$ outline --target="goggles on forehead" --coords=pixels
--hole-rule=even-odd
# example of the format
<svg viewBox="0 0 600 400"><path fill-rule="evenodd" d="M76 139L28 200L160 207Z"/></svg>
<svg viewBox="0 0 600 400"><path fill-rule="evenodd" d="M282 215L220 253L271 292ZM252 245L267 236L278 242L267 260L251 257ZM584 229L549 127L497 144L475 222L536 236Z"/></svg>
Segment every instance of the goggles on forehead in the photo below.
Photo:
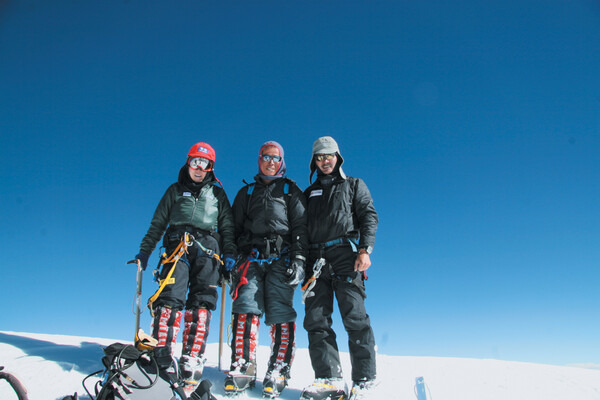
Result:
<svg viewBox="0 0 600 400"><path fill-rule="evenodd" d="M272 160L275 162L280 162L282 158L281 157L281 156L272 155L264 154L266 155L261 155L260 157L263 161L268 162Z"/></svg>
<svg viewBox="0 0 600 400"><path fill-rule="evenodd" d="M336 156L335 152L334 154L319 154L315 155L315 160L320 162L326 160L331 160Z"/></svg>
<svg viewBox="0 0 600 400"><path fill-rule="evenodd" d="M199 169L203 171L207 171L210 170L209 165L210 167L211 161L205 158L199 157L194 157L189 160L188 165L193 169Z"/></svg>

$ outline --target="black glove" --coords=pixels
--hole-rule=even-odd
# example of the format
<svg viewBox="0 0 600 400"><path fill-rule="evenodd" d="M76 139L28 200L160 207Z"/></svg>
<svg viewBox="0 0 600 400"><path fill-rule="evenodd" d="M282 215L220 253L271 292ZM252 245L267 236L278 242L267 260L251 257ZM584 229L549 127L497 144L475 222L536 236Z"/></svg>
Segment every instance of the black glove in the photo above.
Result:
<svg viewBox="0 0 600 400"><path fill-rule="evenodd" d="M305 276L305 261L299 258L295 258L291 263L290 267L287 270L288 279L286 283L291 286L295 286L304 280Z"/></svg>
<svg viewBox="0 0 600 400"><path fill-rule="evenodd" d="M149 255L143 252L139 252L135 257L136 260L139 260L141 268L144 270L146 269L148 263Z"/></svg>

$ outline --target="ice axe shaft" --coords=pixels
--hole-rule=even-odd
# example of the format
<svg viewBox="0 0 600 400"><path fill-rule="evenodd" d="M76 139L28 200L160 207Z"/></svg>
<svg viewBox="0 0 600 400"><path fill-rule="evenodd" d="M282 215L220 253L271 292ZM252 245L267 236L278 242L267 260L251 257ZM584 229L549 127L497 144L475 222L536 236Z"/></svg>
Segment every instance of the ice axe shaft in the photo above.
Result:
<svg viewBox="0 0 600 400"><path fill-rule="evenodd" d="M226 285L227 287L225 280L222 283L221 299L220 322L219 340L218 357L218 370L222 370L221 368L221 364L223 345L224 323L225 308L226 294Z"/></svg>
<svg viewBox="0 0 600 400"><path fill-rule="evenodd" d="M133 263L137 264L137 268L136 281L137 285L135 299L135 327L134 338L138 337L137 336L140 324L141 305L142 283L142 279L143 271L140 260L136 259L137 260L132 260L127 262L127 264L133 264Z"/></svg>

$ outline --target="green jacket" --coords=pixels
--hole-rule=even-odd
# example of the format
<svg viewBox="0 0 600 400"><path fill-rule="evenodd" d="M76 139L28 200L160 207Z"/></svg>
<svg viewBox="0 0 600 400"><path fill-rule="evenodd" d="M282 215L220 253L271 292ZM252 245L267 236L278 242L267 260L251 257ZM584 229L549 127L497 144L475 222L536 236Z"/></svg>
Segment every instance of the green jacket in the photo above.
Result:
<svg viewBox="0 0 600 400"><path fill-rule="evenodd" d="M234 255L237 253L235 244L233 215L229 201L224 190L217 182L212 173L202 184L196 195L187 187L183 183L182 177L183 169L181 170L179 181L169 186L159 203L156 209L147 233L141 242L140 251L150 255L169 226L191 226L208 232L217 232L221 238L222 248L222 254L230 254Z"/></svg>

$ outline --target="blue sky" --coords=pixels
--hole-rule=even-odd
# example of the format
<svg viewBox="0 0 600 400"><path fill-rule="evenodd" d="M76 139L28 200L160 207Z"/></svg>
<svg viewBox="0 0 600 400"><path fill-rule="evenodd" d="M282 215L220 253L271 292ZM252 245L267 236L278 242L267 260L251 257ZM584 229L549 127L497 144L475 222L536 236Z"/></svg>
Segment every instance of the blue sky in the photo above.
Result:
<svg viewBox="0 0 600 400"><path fill-rule="evenodd" d="M192 143L208 141L217 151L216 172L232 201L241 184L255 175L258 147L266 140L278 140L285 148L289 176L305 189L312 142L319 136L333 135L340 144L347 174L364 178L372 193L381 220L367 286L367 304L381 354L489 358L561 364L600 363L600 269L600 73L600 5L595 1L304 1L208 2L118 1L92 2L30 0L5 2L0 10L0 106L1 164L0 250L3 255L0 330L52 333L125 339L132 337L135 270L124 264L136 254L158 201L179 170ZM144 298L156 290L149 268L144 277ZM346 335L336 315L339 347L346 349ZM218 340L218 313L214 314L211 341ZM307 347L306 335L299 325L298 346ZM299 323L304 316L298 294ZM269 343L263 326L261 343ZM148 330L147 311L141 321ZM157 250L149 262L156 266Z"/></svg>

